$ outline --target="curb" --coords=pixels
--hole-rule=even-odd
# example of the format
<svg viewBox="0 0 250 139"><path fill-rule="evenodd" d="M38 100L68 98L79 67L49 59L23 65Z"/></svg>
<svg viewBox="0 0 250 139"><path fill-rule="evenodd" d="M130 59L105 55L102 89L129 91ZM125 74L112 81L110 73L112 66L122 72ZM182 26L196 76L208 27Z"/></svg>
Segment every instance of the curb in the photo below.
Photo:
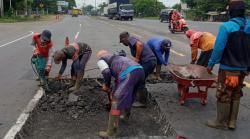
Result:
<svg viewBox="0 0 250 139"><path fill-rule="evenodd" d="M16 122L10 129L4 137L3 139L15 139L18 135L21 136L20 133L21 130L27 121L29 119L30 115L34 109L37 105L39 101L45 93L45 91L41 88L39 88L39 89L36 93L34 97L30 100L28 104L25 108L23 112L21 113Z"/></svg>

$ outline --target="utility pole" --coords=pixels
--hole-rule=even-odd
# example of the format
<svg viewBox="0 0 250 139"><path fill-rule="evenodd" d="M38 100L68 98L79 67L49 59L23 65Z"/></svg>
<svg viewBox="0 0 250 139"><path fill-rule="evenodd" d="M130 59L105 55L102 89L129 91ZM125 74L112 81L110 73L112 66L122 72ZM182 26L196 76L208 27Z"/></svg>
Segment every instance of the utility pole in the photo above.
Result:
<svg viewBox="0 0 250 139"><path fill-rule="evenodd" d="M4 15L4 9L3 0L0 0L0 17L3 17Z"/></svg>
<svg viewBox="0 0 250 139"><path fill-rule="evenodd" d="M12 9L12 1L10 0L10 5L9 9Z"/></svg>

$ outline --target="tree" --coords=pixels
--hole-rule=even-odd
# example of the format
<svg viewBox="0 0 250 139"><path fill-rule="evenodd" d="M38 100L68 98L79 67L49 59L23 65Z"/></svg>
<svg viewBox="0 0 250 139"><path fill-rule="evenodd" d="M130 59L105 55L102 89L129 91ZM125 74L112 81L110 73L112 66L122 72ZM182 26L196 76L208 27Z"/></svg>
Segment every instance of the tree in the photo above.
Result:
<svg viewBox="0 0 250 139"><path fill-rule="evenodd" d="M87 13L91 13L91 12L94 8L94 6L92 5L88 5L84 7L83 6L83 11Z"/></svg>
<svg viewBox="0 0 250 139"><path fill-rule="evenodd" d="M175 4L172 8L177 10L180 11L181 11L181 4L179 3L180 4Z"/></svg>
<svg viewBox="0 0 250 139"><path fill-rule="evenodd" d="M160 10L165 8L165 7L162 2L158 2L158 0L131 0L131 1L134 6L135 12L137 15L142 14L144 16L158 16L160 12Z"/></svg>
<svg viewBox="0 0 250 139"><path fill-rule="evenodd" d="M104 2L101 4L100 3L98 7L101 9L99 9L102 13L104 9L104 7L108 6L109 5Z"/></svg>

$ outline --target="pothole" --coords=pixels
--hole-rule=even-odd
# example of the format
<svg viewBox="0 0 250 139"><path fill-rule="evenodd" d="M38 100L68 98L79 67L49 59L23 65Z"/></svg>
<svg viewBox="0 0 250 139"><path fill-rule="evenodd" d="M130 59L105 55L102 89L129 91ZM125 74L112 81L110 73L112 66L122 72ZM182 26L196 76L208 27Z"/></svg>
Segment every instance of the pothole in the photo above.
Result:
<svg viewBox="0 0 250 139"><path fill-rule="evenodd" d="M48 92L42 98L34 111L17 138L34 139L45 139L43 138L52 139L92 139L99 138L97 135L98 131L106 130L108 121L108 114L107 108L108 100L107 96L101 89L95 81L95 79L84 79L80 91L74 94L70 93L67 91L62 91L62 89L69 88L64 83L60 82L55 82L51 84L56 91ZM160 113L156 102L151 99L148 104L148 108L132 108L131 112L131 116L128 123L119 122L119 131L118 138L131 137L137 137L142 138L149 137L153 137L167 138L166 135L172 135L167 130L169 125L166 126L165 120Z"/></svg>

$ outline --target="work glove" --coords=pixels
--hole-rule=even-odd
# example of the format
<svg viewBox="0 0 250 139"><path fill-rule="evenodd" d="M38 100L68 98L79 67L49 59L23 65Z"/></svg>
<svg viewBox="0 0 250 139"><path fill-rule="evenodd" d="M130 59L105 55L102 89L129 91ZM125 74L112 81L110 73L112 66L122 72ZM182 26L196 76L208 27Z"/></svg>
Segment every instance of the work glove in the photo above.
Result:
<svg viewBox="0 0 250 139"><path fill-rule="evenodd" d="M51 65L46 65L45 71L45 75L48 76L51 70L52 65L51 67Z"/></svg>
<svg viewBox="0 0 250 139"><path fill-rule="evenodd" d="M61 75L59 74L53 79L58 80L62 79L61 78Z"/></svg>
<svg viewBox="0 0 250 139"><path fill-rule="evenodd" d="M213 67L207 67L207 72L210 74L212 74Z"/></svg>
<svg viewBox="0 0 250 139"><path fill-rule="evenodd" d="M226 86L234 88L238 86L239 84L239 76L229 75L230 76L226 76L225 83Z"/></svg>
<svg viewBox="0 0 250 139"><path fill-rule="evenodd" d="M107 92L105 93L110 93L111 91L111 89L107 86L104 84L102 87L102 91Z"/></svg>

